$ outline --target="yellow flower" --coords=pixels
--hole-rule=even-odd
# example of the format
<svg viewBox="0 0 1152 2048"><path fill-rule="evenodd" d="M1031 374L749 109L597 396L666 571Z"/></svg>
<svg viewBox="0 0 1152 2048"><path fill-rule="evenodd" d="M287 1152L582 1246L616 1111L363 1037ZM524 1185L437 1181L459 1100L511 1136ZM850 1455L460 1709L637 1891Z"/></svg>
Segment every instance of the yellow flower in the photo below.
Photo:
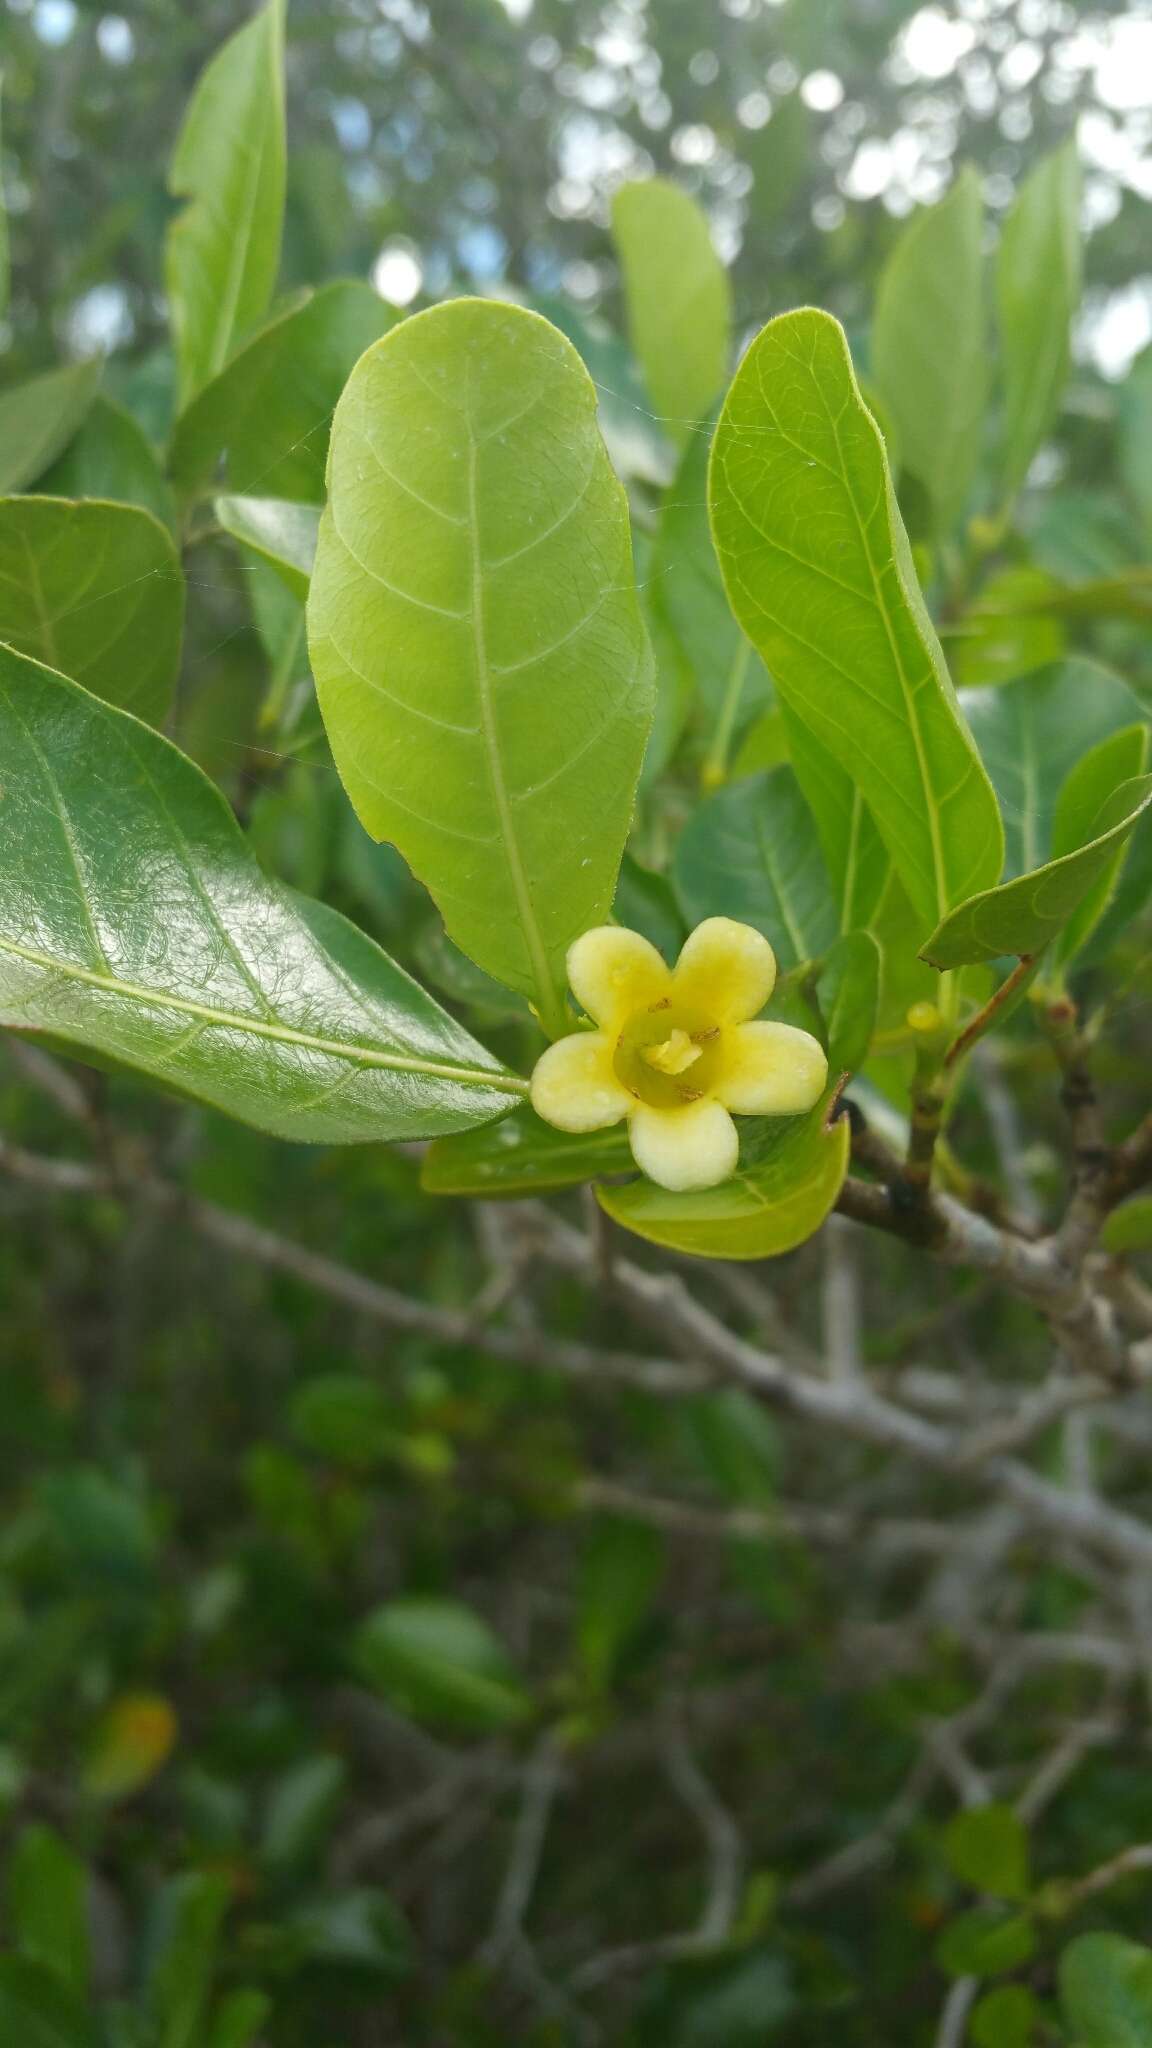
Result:
<svg viewBox="0 0 1152 2048"><path fill-rule="evenodd" d="M772 947L756 929L721 916L702 922L686 940L673 970L642 935L615 927L599 927L582 935L567 952L568 980L579 1003L599 1028L565 1037L548 1048L536 1065L531 1084L532 1105L543 1119L566 1132L587 1132L628 1119L630 1145L637 1164L649 1178L673 1192L707 1188L730 1178L737 1164L738 1136L731 1115L794 1115L812 1108L826 1085L826 1054L812 1035L781 1022L752 1022L772 994L777 969Z"/></svg>

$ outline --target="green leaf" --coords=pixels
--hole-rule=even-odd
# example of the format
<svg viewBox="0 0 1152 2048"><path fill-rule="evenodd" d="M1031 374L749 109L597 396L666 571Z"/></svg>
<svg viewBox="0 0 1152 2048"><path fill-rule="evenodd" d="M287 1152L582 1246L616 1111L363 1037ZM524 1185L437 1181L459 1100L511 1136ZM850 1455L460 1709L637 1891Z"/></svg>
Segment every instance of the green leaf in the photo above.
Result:
<svg viewBox="0 0 1152 2048"><path fill-rule="evenodd" d="M997 260L996 282L1004 379L1004 409L1002 459L1005 495L1012 498L1023 482L1032 459L1058 413L1069 368L1071 322L1079 304L1081 286L1080 175L1075 136L1040 162L1021 186L1004 224Z"/></svg>
<svg viewBox="0 0 1152 2048"><path fill-rule="evenodd" d="M22 1957L4 1956L0 1958L0 2040L19 2048L100 2048L96 2030L71 1993L51 1971Z"/></svg>
<svg viewBox="0 0 1152 2048"><path fill-rule="evenodd" d="M982 181L974 166L965 166L942 201L916 215L899 237L878 280L871 344L873 378L896 426L903 461L929 491L938 531L950 530L965 509L978 461L988 378L988 342L984 287Z"/></svg>
<svg viewBox="0 0 1152 2048"><path fill-rule="evenodd" d="M644 866L626 852L623 859L612 914L614 922L643 934L669 959L677 955L687 935L686 926L677 902L674 888L668 877Z"/></svg>
<svg viewBox="0 0 1152 2048"><path fill-rule="evenodd" d="M825 1025L830 1074L835 1080L844 1073L853 1074L864 1064L875 1032L880 992L881 953L876 939L868 932L851 932L838 937L825 958L817 984L818 999Z"/></svg>
<svg viewBox="0 0 1152 2048"><path fill-rule="evenodd" d="M662 500L659 521L645 578L653 611L671 637L688 668L700 700L709 740L708 759L721 781L732 741L769 698L770 686L763 666L733 619L723 584L708 522L707 483L710 435L702 431L691 434L676 474Z"/></svg>
<svg viewBox="0 0 1152 2048"><path fill-rule="evenodd" d="M182 413L172 442L171 467L175 487L188 497L206 491L221 473L229 493L322 504L331 415L349 375L360 355L390 327L395 316L368 283L352 280L331 283L288 308L246 343Z"/></svg>
<svg viewBox="0 0 1152 2048"><path fill-rule="evenodd" d="M1016 1901L1026 1898L1029 1888L1029 1847L1027 1830L1012 1808L996 1802L958 1812L945 1829L942 1846L947 1863L964 1884L1003 1900Z"/></svg>
<svg viewBox="0 0 1152 2048"><path fill-rule="evenodd" d="M365 1887L332 1894L294 1914L288 1924L290 1933L301 1945L305 1960L347 1973L353 1972L389 1981L407 1974L412 1967L413 1947L410 1929L402 1911L385 1891Z"/></svg>
<svg viewBox="0 0 1152 2048"><path fill-rule="evenodd" d="M658 1531L634 1520L607 1515L596 1517L583 1551L578 1578L575 1628L578 1657L585 1678L596 1691L608 1687L622 1654L649 1612L664 1568L666 1548Z"/></svg>
<svg viewBox="0 0 1152 2048"><path fill-rule="evenodd" d="M729 278L713 245L707 216L687 193L666 180L656 178L620 186L612 201L612 230L622 270L630 334L654 408L675 438L682 438L708 411L722 385L730 354L732 311Z"/></svg>
<svg viewBox="0 0 1152 2048"><path fill-rule="evenodd" d="M10 301L11 286L10 263L10 242L7 211L2 180L0 178L0 322L6 318ZM3 159L3 128L0 124L0 163ZM3 87L3 74L0 70L0 94Z"/></svg>
<svg viewBox="0 0 1152 2048"><path fill-rule="evenodd" d="M990 687L1027 675L1061 660L1065 652L1066 632L1060 618L1051 614L1054 596L1067 596L1046 572L1031 566L1013 566L991 578L948 635L948 655L960 689Z"/></svg>
<svg viewBox="0 0 1152 2048"><path fill-rule="evenodd" d="M988 1993L973 2007L969 2023L969 2036L974 2048L1032 2048L1041 2018L1041 2009L1034 1995L1026 1986L1009 1984L998 1987Z"/></svg>
<svg viewBox="0 0 1152 2048"><path fill-rule="evenodd" d="M504 303L459 299L403 322L361 359L339 404L331 438L330 492L309 599L309 635L320 700L339 771L367 831L394 842L437 901L450 936L489 973L531 997L551 1035L566 1029L564 958L570 942L609 912L652 712L650 655L632 575L627 507L596 427L594 390L572 347L540 317Z"/></svg>
<svg viewBox="0 0 1152 2048"><path fill-rule="evenodd" d="M842 328L825 313L805 309L771 321L746 354L724 404L713 449L711 487L713 529L722 570L736 617L766 662L781 697L832 754L862 793L915 908L929 929L950 907L1000 875L1003 841L999 810L958 705L917 584L878 429L861 401Z"/></svg>
<svg viewBox="0 0 1152 2048"><path fill-rule="evenodd" d="M778 1504L781 1461L780 1435L774 1418L742 1387L730 1387L693 1399L689 1412L692 1439L711 1481L724 1498L739 1506L768 1509Z"/></svg>
<svg viewBox="0 0 1152 2048"><path fill-rule="evenodd" d="M1142 519L1145 534L1152 539L1152 347L1147 347L1138 355L1118 394L1117 457L1120 471L1131 498Z"/></svg>
<svg viewBox="0 0 1152 2048"><path fill-rule="evenodd" d="M9 794L0 813L0 1022L93 1049L278 1135L311 1142L353 1142L442 1133L495 1116L526 1090L363 935L332 910L290 895L261 873L220 793L169 742L45 668L0 648L0 750Z"/></svg>
<svg viewBox="0 0 1152 2048"><path fill-rule="evenodd" d="M324 1844L346 1783L348 1767L341 1758L321 1752L303 1759L277 1779L271 1790L265 1814L260 1846L261 1860L278 1871L292 1870L313 1855Z"/></svg>
<svg viewBox="0 0 1152 2048"><path fill-rule="evenodd" d="M262 9L217 52L197 83L170 168L169 185L174 197L188 201L168 230L165 271L182 408L221 370L235 345L264 315L274 288L279 262L285 191L283 76L284 0L266 0Z"/></svg>
<svg viewBox="0 0 1152 2048"><path fill-rule="evenodd" d="M64 451L37 480L39 494L60 498L110 500L144 508L171 531L175 525L174 502L154 448L132 414L116 402L98 393L79 429Z"/></svg>
<svg viewBox="0 0 1152 2048"><path fill-rule="evenodd" d="M887 850L861 792L848 772L794 711L782 704L781 710L790 761L815 822L838 909L840 930L846 932L869 925L877 912L892 871Z"/></svg>
<svg viewBox="0 0 1152 2048"><path fill-rule="evenodd" d="M214 2015L207 2048L250 2048L273 2011L271 2000L260 1990L242 1988L232 1993L223 2001Z"/></svg>
<svg viewBox="0 0 1152 2048"><path fill-rule="evenodd" d="M497 1637L479 1614L453 1600L415 1597L394 1600L373 1610L357 1632L353 1658L362 1676L415 1718L478 1730L498 1730L518 1725L532 1713L532 1702Z"/></svg>
<svg viewBox="0 0 1152 2048"><path fill-rule="evenodd" d="M82 1998L86 1990L90 1965L90 1945L87 1914L87 1868L53 1828L35 1823L23 1829L10 1851L6 1888L9 1927L19 1953L33 1963L42 1965Z"/></svg>
<svg viewBox="0 0 1152 2048"><path fill-rule="evenodd" d="M381 1386L359 1373L329 1371L309 1380L295 1391L289 1404L289 1422L294 1435L303 1446L321 1457L352 1468L371 1467L395 1440L395 1425Z"/></svg>
<svg viewBox="0 0 1152 2048"><path fill-rule="evenodd" d="M1118 1207L1107 1218L1101 1231L1101 1242L1105 1250L1114 1255L1145 1249L1152 1244L1152 1195L1136 1196Z"/></svg>
<svg viewBox="0 0 1152 2048"><path fill-rule="evenodd" d="M307 598L319 535L320 516L318 508L293 502L252 497L223 496L215 500L214 509L219 525L242 545L268 562L297 598Z"/></svg>
<svg viewBox="0 0 1152 2048"><path fill-rule="evenodd" d="M0 392L0 496L17 492L41 475L70 442L94 401L103 363L95 358L25 380Z"/></svg>
<svg viewBox="0 0 1152 2048"><path fill-rule="evenodd" d="M1152 1949L1122 1937L1106 1933L1088 1933L1073 1941L1060 1958L1058 1973L1062 2014L1078 2048L1147 2048L1152 2038Z"/></svg>
<svg viewBox="0 0 1152 2048"><path fill-rule="evenodd" d="M1122 783L1102 809L1094 823L1095 836L1070 853L1008 883L970 899L945 919L921 949L921 957L939 969L994 960L1006 955L1035 956L1055 938L1097 882L1109 872L1116 855L1152 799L1152 775Z"/></svg>
<svg viewBox="0 0 1152 2048"><path fill-rule="evenodd" d="M1053 824L1052 849L1055 857L1073 852L1091 836L1095 821L1114 789L1139 777L1148 769L1150 732L1146 722L1118 731L1101 741L1073 767L1060 791ZM1103 916L1115 892L1119 877L1129 852L1130 840L1124 838L1061 932L1054 946L1054 959L1065 964L1087 943Z"/></svg>
<svg viewBox="0 0 1152 2048"><path fill-rule="evenodd" d="M168 1881L160 1892L156 1907L157 1927L146 1987L146 2005L156 2028L158 2048L199 2048L229 1893L228 1880L213 1874L191 1872Z"/></svg>
<svg viewBox="0 0 1152 2048"><path fill-rule="evenodd" d="M427 1192L440 1195L489 1197L519 1197L582 1184L598 1176L632 1171L631 1156L624 1127L585 1134L566 1134L543 1122L527 1104L492 1125L436 1141L427 1151L422 1166L420 1183Z"/></svg>
<svg viewBox="0 0 1152 2048"><path fill-rule="evenodd" d="M993 1975L1020 1967L1031 1959L1037 1945L1031 1919L1024 1913L1006 1914L1002 1907L980 1905L958 1916L945 1927L936 1944L935 1955L940 1967L954 1977Z"/></svg>
<svg viewBox="0 0 1152 2048"><path fill-rule="evenodd" d="M31 496L0 499L0 641L72 678L98 696L155 725L162 722L170 708L180 656L185 590L179 560L169 533L149 511L119 503Z"/></svg>
<svg viewBox="0 0 1152 2048"><path fill-rule="evenodd" d="M674 860L675 885L689 926L713 915L724 915L752 925L769 939L781 967L787 969L820 956L836 936L838 919L814 821L790 766L782 766L722 788L699 804L680 836Z"/></svg>
<svg viewBox="0 0 1152 2048"><path fill-rule="evenodd" d="M647 1241L699 1256L745 1260L772 1257L794 1248L816 1232L837 1199L847 1171L851 1134L847 1118L840 1118L826 1131L820 1108L806 1118L774 1120L761 1126L756 1141L745 1145L754 1155L722 1186L695 1193L671 1193L644 1179L619 1188L597 1188L597 1199L607 1215Z"/></svg>
<svg viewBox="0 0 1152 2048"><path fill-rule="evenodd" d="M1110 670L1093 661L1074 658L977 696L965 703L970 724L1001 804L1005 828L1006 878L1040 867L1052 851L1052 827L1059 791L1074 765L1103 739L1141 718L1141 704L1124 682Z"/></svg>

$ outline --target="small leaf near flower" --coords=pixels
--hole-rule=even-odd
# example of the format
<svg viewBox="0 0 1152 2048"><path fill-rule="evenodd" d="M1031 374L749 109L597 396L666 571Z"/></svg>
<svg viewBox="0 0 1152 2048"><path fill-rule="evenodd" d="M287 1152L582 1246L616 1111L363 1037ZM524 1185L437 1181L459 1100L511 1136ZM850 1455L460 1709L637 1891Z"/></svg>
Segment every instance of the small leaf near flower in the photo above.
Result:
<svg viewBox="0 0 1152 2048"><path fill-rule="evenodd" d="M583 934L568 951L567 966L572 992L598 1029L573 1033L550 1046L535 1066L530 1097L539 1116L563 1131L584 1132L627 1121L635 1164L652 1180L675 1192L706 1188L728 1179L737 1167L738 1138L732 1115L798 1115L813 1107L826 1084L827 1058L814 1036L782 1022L753 1021L768 1001L776 979L773 949L755 928L723 917L707 919L689 936L671 970L646 938L618 927L600 927Z"/></svg>

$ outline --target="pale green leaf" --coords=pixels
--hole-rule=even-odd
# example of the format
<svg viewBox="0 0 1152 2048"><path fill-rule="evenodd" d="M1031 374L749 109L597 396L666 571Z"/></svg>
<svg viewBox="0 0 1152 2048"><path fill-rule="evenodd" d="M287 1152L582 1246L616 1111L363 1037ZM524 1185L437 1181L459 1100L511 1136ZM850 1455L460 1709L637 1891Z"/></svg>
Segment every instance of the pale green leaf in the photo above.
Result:
<svg viewBox="0 0 1152 2048"><path fill-rule="evenodd" d="M242 545L268 562L297 598L303 600L307 595L316 553L320 520L319 509L302 503L255 497L223 496L215 500L214 509L219 525Z"/></svg>
<svg viewBox="0 0 1152 2048"><path fill-rule="evenodd" d="M682 438L709 410L723 383L731 346L731 290L727 273L713 245L708 220L699 205L682 189L663 179L655 178L620 186L612 201L612 230L621 264L631 340L654 408L675 438Z"/></svg>
<svg viewBox="0 0 1152 2048"><path fill-rule="evenodd" d="M229 493L319 504L323 502L327 449L332 412L350 373L362 353L389 328L395 317L371 286L360 280L332 282L293 305L248 340L180 416L173 439L170 470L177 489L188 497L223 484Z"/></svg>
<svg viewBox="0 0 1152 2048"><path fill-rule="evenodd" d="M325 906L294 898L260 871L220 793L169 743L125 713L113 711L67 680L10 651L0 650L0 746L8 795L0 810L0 1022L107 1056L278 1135L311 1142L350 1142L432 1135L473 1125L510 1107L527 1085L509 1075L361 932Z"/></svg>
<svg viewBox="0 0 1152 2048"><path fill-rule="evenodd" d="M175 527L175 505L155 450L131 412L99 392L78 431L58 459L36 480L39 493L60 498L111 500L144 508L171 530Z"/></svg>
<svg viewBox="0 0 1152 2048"><path fill-rule="evenodd" d="M1066 629L1053 607L1053 598L1069 596L1044 570L1025 565L1005 569L985 583L977 599L947 633L948 654L958 687L964 689L999 685L1059 661L1065 653Z"/></svg>
<svg viewBox="0 0 1152 2048"><path fill-rule="evenodd" d="M0 496L16 492L33 482L62 452L78 429L93 402L101 376L102 362L96 358L41 374L0 391Z"/></svg>
<svg viewBox="0 0 1152 2048"><path fill-rule="evenodd" d="M998 254L996 279L1004 389L1002 464L1006 496L1013 496L1024 480L1033 457L1058 413L1070 364L1070 329L1081 291L1080 172L1074 136L1036 166L1020 188L1004 225Z"/></svg>
<svg viewBox="0 0 1152 2048"><path fill-rule="evenodd" d="M1113 1210L1104 1223L1101 1233L1101 1242L1105 1250L1115 1255L1152 1247L1152 1194L1135 1197Z"/></svg>
<svg viewBox="0 0 1152 2048"><path fill-rule="evenodd" d="M337 410L331 443L330 491L308 603L312 665L336 762L361 821L374 837L392 839L437 901L450 935L484 970L531 997L553 1036L565 1030L564 959L570 942L609 912L652 712L651 658L632 573L627 507L596 426L595 392L573 348L538 315L495 301L457 300L405 321L360 359Z"/></svg>
<svg viewBox="0 0 1152 2048"><path fill-rule="evenodd" d="M824 312L805 310L772 320L747 352L725 402L714 444L710 492L716 549L735 614L766 663L780 695L857 784L925 928L1000 872L1004 839L995 798L961 714L914 573L878 430L860 399L843 330Z"/></svg>
<svg viewBox="0 0 1152 2048"><path fill-rule="evenodd" d="M619 1188L597 1188L597 1199L610 1217L637 1236L674 1250L712 1258L750 1260L775 1256L794 1248L816 1232L838 1198L848 1167L851 1128L844 1117L825 1130L820 1108L807 1118L774 1120L742 1136L746 1158L728 1183L702 1192L671 1193L644 1179Z"/></svg>
<svg viewBox="0 0 1152 2048"><path fill-rule="evenodd" d="M179 661L184 609L184 580L171 535L149 511L120 503L27 496L0 499L0 641L62 672L107 701L157 725L170 706Z"/></svg>
<svg viewBox="0 0 1152 2048"><path fill-rule="evenodd" d="M1133 502L1141 516L1145 532L1152 540L1152 347L1145 347L1137 357L1118 394L1117 456L1120 472Z"/></svg>
<svg viewBox="0 0 1152 2048"><path fill-rule="evenodd" d="M633 1164L624 1126L580 1135L562 1132L546 1124L526 1105L494 1124L435 1141L424 1156L420 1184L431 1194L491 1198L499 1196L518 1197L579 1185L599 1176L632 1172Z"/></svg>
<svg viewBox="0 0 1152 2048"><path fill-rule="evenodd" d="M1055 938L1101 876L1107 872L1130 832L1152 802L1152 776L1142 776L1117 788L1095 822L1093 837L1074 851L993 890L982 893L959 906L926 941L921 950L923 958L939 969L994 960L1006 955L1035 956Z"/></svg>
<svg viewBox="0 0 1152 2048"><path fill-rule="evenodd" d="M770 940L781 968L787 969L821 956L837 934L838 918L813 818L791 768L785 765L732 784L700 802L677 842L674 870L677 892L689 926L715 915L732 917L756 927Z"/></svg>
<svg viewBox="0 0 1152 2048"><path fill-rule="evenodd" d="M895 423L902 460L928 490L938 530L947 531L964 511L977 466L988 379L988 345L982 240L984 212L980 174L966 165L940 203L917 214L902 231L879 277L872 333L872 374L880 395Z"/></svg>
<svg viewBox="0 0 1152 2048"><path fill-rule="evenodd" d="M0 175L0 321L6 317L10 300L10 243L7 212L2 175ZM0 122L0 167L3 162L3 128ZM3 89L3 74L0 70L0 95Z"/></svg>
<svg viewBox="0 0 1152 2048"><path fill-rule="evenodd" d="M170 167L169 186L174 196L187 202L168 229L165 270L182 408L221 370L236 344L263 317L272 295L279 265L286 174L283 91L284 0L266 0L259 12L218 50L197 83Z"/></svg>
<svg viewBox="0 0 1152 2048"><path fill-rule="evenodd" d="M1088 1933L1073 1941L1060 1958L1058 1973L1062 2014L1077 2048L1147 2048L1152 2038L1152 1949L1117 1935L1106 1933Z"/></svg>
<svg viewBox="0 0 1152 2048"><path fill-rule="evenodd" d="M391 1601L375 1609L360 1626L354 1646L355 1663L364 1677L415 1718L482 1730L498 1730L521 1723L532 1711L532 1702L503 1647L484 1619L462 1603L445 1599L408 1597Z"/></svg>

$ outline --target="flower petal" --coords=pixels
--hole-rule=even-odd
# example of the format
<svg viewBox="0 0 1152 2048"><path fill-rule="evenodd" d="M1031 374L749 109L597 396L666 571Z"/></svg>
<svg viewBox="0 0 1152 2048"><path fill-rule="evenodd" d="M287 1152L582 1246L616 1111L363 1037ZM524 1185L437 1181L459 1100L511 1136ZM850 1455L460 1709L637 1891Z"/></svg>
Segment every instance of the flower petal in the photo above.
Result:
<svg viewBox="0 0 1152 2048"><path fill-rule="evenodd" d="M754 927L725 917L713 917L699 924L685 942L672 977L676 1002L705 1011L721 1022L736 1023L755 1016L767 1003L776 979L776 961L771 945Z"/></svg>
<svg viewBox="0 0 1152 2048"><path fill-rule="evenodd" d="M744 1115L791 1115L805 1112L818 1101L827 1077L827 1057L816 1039L805 1031L782 1022L764 1021L738 1024L726 1033L721 1069L714 1084L714 1095L729 1109Z"/></svg>
<svg viewBox="0 0 1152 2048"><path fill-rule="evenodd" d="M671 983L671 972L655 947L641 935L612 925L591 929L575 941L567 953L568 980L582 1008L599 1023L609 1025L618 1018L659 1002L668 995Z"/></svg>
<svg viewBox="0 0 1152 2048"><path fill-rule="evenodd" d="M607 1127L619 1121L634 1100L613 1073L613 1044L603 1032L582 1032L567 1036L551 1045L536 1063L531 1082L530 1100L538 1115L555 1127L574 1133Z"/></svg>
<svg viewBox="0 0 1152 2048"><path fill-rule="evenodd" d="M706 1099L694 1104L670 1109L657 1108L642 1104L634 1108L630 1119L629 1136L634 1159L643 1172L658 1185L675 1192L709 1188L731 1177L738 1160L738 1136L731 1117L718 1101Z"/></svg>

